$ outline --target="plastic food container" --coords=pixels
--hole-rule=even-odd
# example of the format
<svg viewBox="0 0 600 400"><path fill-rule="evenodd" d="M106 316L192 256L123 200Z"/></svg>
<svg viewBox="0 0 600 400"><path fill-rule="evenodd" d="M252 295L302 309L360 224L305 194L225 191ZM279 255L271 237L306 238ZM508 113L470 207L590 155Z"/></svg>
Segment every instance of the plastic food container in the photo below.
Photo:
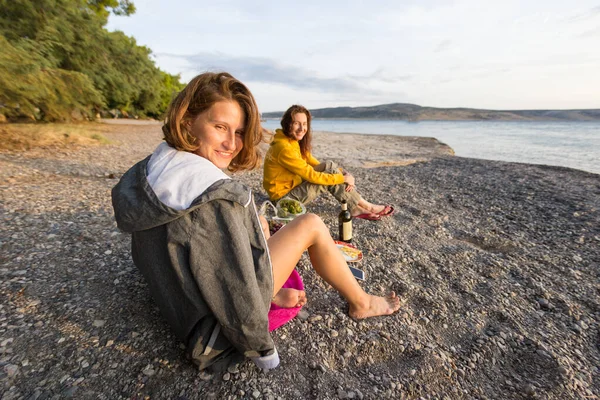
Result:
<svg viewBox="0 0 600 400"><path fill-rule="evenodd" d="M268 221L271 234L273 234L283 227L287 223L291 221L298 216L306 213L306 207L300 202L296 200L284 197L277 202L275 206L271 201L265 201L260 208L260 215L264 216Z"/></svg>

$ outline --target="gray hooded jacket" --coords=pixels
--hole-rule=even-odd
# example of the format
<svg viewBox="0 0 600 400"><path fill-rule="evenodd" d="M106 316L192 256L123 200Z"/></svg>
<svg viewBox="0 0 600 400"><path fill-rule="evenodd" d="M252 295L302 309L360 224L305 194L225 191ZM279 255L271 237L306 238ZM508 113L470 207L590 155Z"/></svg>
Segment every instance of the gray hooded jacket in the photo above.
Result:
<svg viewBox="0 0 600 400"><path fill-rule="evenodd" d="M279 363L279 358L268 329L268 312L273 290L272 269L267 247L251 192L247 187L230 179L217 180L192 201L190 206L182 210L172 208L160 201L148 181L147 172L150 156L132 167L112 190L112 201L118 228L132 233L132 256L135 264L145 277L152 295L177 337L185 343L193 360L202 369L211 366L216 369L225 368L230 362L242 360L241 355L251 358L261 368L275 368Z"/></svg>

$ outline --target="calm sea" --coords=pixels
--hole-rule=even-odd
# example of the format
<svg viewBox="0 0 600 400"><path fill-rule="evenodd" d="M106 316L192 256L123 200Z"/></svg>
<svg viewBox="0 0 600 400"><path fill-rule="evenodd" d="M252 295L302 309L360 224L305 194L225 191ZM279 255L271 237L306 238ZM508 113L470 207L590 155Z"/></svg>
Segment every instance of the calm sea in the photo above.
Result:
<svg viewBox="0 0 600 400"><path fill-rule="evenodd" d="M450 146L458 156L494 160L563 166L600 174L600 122L535 122L465 121L437 121L411 122L392 120L315 119L312 124L315 131L327 131L345 133L382 134L393 135L434 137ZM263 125L269 129L280 128L279 119L268 119Z"/></svg>

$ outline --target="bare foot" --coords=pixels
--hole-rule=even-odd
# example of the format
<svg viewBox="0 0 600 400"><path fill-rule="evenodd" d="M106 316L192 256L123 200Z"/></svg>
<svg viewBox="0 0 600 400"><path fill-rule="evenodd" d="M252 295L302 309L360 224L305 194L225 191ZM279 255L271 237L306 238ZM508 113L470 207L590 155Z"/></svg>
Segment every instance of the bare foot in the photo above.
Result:
<svg viewBox="0 0 600 400"><path fill-rule="evenodd" d="M271 301L279 307L286 308L290 308L303 306L307 301L307 299L305 291L291 288L281 288Z"/></svg>
<svg viewBox="0 0 600 400"><path fill-rule="evenodd" d="M350 305L349 315L353 318L358 319L362 319L370 317L385 315L389 315L399 310L401 305L400 300L393 291L384 297L371 295L367 295L370 299L362 305Z"/></svg>
<svg viewBox="0 0 600 400"><path fill-rule="evenodd" d="M385 209L385 205L379 205L370 203L366 203L366 205L361 206L357 206L353 209L351 210L351 214L353 217L357 215L364 214L377 214L381 212Z"/></svg>
<svg viewBox="0 0 600 400"><path fill-rule="evenodd" d="M351 216L354 217L355 217L362 214L369 214L374 217L375 217L375 212L374 214L371 210L358 206L357 206L351 210Z"/></svg>
<svg viewBox="0 0 600 400"><path fill-rule="evenodd" d="M385 209L385 205L372 205L371 209L369 211L375 214L377 214L381 212Z"/></svg>

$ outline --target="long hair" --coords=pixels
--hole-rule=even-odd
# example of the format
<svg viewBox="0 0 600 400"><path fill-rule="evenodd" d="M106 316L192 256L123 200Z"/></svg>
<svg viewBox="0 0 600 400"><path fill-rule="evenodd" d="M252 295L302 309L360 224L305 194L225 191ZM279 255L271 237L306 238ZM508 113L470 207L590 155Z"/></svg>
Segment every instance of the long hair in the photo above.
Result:
<svg viewBox="0 0 600 400"><path fill-rule="evenodd" d="M302 156L306 156L308 152L310 152L312 148L312 136L311 123L312 117L308 109L301 105L293 105L289 108L288 108L282 117L281 122L281 126L284 134L288 137L292 138L291 133L293 121L294 116L299 113L304 113L307 118L307 131L305 135L299 142L299 144Z"/></svg>
<svg viewBox="0 0 600 400"><path fill-rule="evenodd" d="M260 124L260 115L254 97L246 86L228 73L224 72L216 73L207 72L193 78L188 84L170 103L162 129L165 141L171 146L180 151L194 152L200 147L197 138L193 136L187 127L191 125L198 115L206 111L216 103L222 101L236 101L245 113L245 125L243 139L243 147L227 168L232 171L253 169L260 165L261 157L258 146L263 139L263 134Z"/></svg>

